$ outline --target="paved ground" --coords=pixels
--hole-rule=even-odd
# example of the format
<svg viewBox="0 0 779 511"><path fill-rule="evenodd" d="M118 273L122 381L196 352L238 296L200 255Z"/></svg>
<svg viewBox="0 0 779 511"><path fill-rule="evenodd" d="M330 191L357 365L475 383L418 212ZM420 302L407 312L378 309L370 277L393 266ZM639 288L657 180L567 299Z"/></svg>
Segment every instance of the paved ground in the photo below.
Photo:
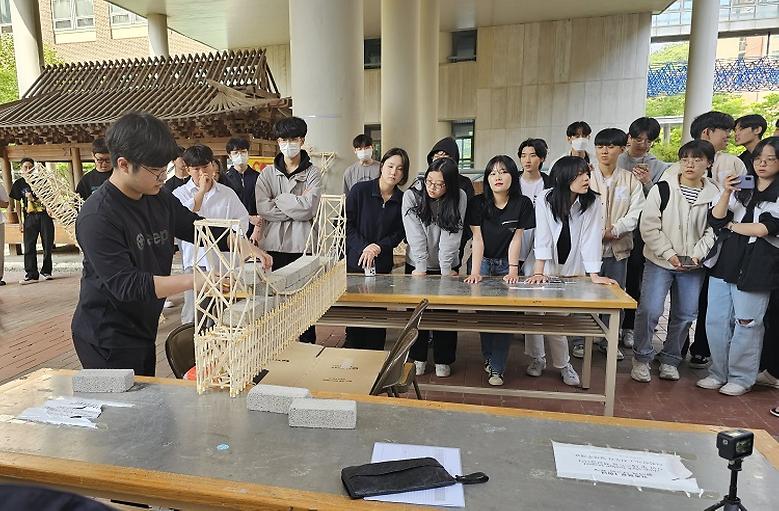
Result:
<svg viewBox="0 0 779 511"><path fill-rule="evenodd" d="M24 286L17 283L22 276L20 258L13 256L6 264L6 281L10 284L0 288L0 384L38 368L80 368L70 337L70 321L78 293L79 277L76 272L80 259L77 254L55 254L55 279ZM681 380L677 382L660 381L655 375L650 384L640 384L630 380L630 362L627 358L618 367L615 415L623 417L722 425L765 429L779 438L779 420L768 413L769 408L779 405L779 390L758 388L741 397L731 397L696 388L694 382L705 375L705 371L691 369L684 363L680 368ZM591 414L602 414L602 405L568 401L455 394L429 391L424 394L425 399ZM461 334L458 347L458 359L453 366L453 375L445 380L428 374L420 378L420 382L487 387L486 376L482 368L477 334ZM512 347L506 378L506 388L571 390L563 385L556 370L547 370L542 377L532 378L524 375L528 360L524 355L522 342L519 336ZM157 342L157 376L173 377L164 354L164 341L168 333L179 324L181 298L177 298L175 308L165 310ZM339 346L343 341L343 330L336 328L318 328L318 342L330 346ZM604 356L596 354L594 358L593 391L603 389ZM664 334L665 321L664 317L657 333ZM574 361L575 368L580 369L580 361ZM394 339L391 331L387 339Z"/></svg>

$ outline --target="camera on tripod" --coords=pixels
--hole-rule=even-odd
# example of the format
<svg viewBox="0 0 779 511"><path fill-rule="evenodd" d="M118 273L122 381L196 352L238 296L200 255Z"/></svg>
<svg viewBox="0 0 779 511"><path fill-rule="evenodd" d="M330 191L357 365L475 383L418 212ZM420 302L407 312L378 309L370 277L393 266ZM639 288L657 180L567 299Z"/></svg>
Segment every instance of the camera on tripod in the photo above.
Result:
<svg viewBox="0 0 779 511"><path fill-rule="evenodd" d="M754 447L754 434L750 431L738 429L719 432L717 436L717 447L719 452L719 456L730 461L738 459L742 459L752 454Z"/></svg>

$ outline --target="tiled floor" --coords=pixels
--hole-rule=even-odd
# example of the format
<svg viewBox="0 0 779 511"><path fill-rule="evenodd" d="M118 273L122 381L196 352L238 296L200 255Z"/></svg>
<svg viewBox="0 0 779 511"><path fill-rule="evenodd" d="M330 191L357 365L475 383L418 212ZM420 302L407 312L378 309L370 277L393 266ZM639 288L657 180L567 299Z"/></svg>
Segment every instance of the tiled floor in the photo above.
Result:
<svg viewBox="0 0 779 511"><path fill-rule="evenodd" d="M70 338L70 321L78 290L78 274L59 274L55 280L23 286L14 283L22 276L18 273L6 273L6 282L13 283L0 288L0 384L41 367L66 368L80 368ZM653 372L653 381L646 385L630 380L630 363L628 358L618 366L615 414L622 417L710 424L765 429L779 438L779 419L769 414L768 409L779 404L779 390L756 387L752 392L740 397L730 397L695 387L695 381L706 374L704 370L692 370L684 364L680 367L681 380L677 382L660 381ZM601 414L604 406L594 403L555 400L461 394L427 391L423 397L430 399L497 406L517 407L573 413ZM427 373L418 380L423 383L487 387L486 376L483 370L477 334L461 334L452 376L443 380ZM528 360L524 355L521 338L517 337L511 349L505 388L581 391L567 387L560 380L559 371L548 369L539 379L524 375ZM175 308L165 310L166 320L161 324L157 345L157 376L168 377L172 375L164 353L164 338L177 325L181 301L180 297ZM319 343L338 347L343 341L343 328L318 328ZM592 391L602 392L605 356L594 354ZM663 319L657 332L662 335L665 323ZM574 366L580 371L581 362L574 359ZM387 338L394 339L391 331Z"/></svg>

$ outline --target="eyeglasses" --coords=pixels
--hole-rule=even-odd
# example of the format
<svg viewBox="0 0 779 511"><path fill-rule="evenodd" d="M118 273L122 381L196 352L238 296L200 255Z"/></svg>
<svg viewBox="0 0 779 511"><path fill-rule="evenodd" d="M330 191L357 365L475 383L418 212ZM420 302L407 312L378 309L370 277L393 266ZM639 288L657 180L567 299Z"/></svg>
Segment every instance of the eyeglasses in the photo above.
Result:
<svg viewBox="0 0 779 511"><path fill-rule="evenodd" d="M638 145L648 146L654 145L655 141L656 140L650 140L646 138L631 138L631 143L634 143Z"/></svg>
<svg viewBox="0 0 779 511"><path fill-rule="evenodd" d="M772 164L778 161L779 159L779 158L775 157L769 157L763 158L759 156L757 156L753 158L754 165L755 164L762 164L760 163Z"/></svg>
<svg viewBox="0 0 779 511"><path fill-rule="evenodd" d="M491 171L488 176L491 177L498 177L506 175L510 175L509 171L505 169L497 169L492 171Z"/></svg>
<svg viewBox="0 0 779 511"><path fill-rule="evenodd" d="M154 169L155 168L150 168L142 164L138 164L141 167L152 175L158 180L162 180L166 177L167 171L167 167L163 167Z"/></svg>
<svg viewBox="0 0 779 511"><path fill-rule="evenodd" d="M425 185L429 188L433 190L440 190L445 188L446 186L445 182L434 182L430 180L425 180Z"/></svg>
<svg viewBox="0 0 779 511"><path fill-rule="evenodd" d="M242 150L235 150L230 152L230 154L231 156L248 155L248 150L244 149Z"/></svg>
<svg viewBox="0 0 779 511"><path fill-rule="evenodd" d="M704 158L696 157L692 158L688 157L684 157L686 158L681 158L680 162L686 165L689 164L699 165L703 163L708 163L708 160Z"/></svg>
<svg viewBox="0 0 779 511"><path fill-rule="evenodd" d="M94 158L95 163L110 163L110 158Z"/></svg>

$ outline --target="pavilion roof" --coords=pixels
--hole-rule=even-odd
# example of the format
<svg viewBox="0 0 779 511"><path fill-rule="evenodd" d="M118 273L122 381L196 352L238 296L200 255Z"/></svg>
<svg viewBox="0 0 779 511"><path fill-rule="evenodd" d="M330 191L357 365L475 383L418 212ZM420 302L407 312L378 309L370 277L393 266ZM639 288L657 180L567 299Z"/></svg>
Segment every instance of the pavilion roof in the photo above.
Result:
<svg viewBox="0 0 779 511"><path fill-rule="evenodd" d="M91 62L46 66L38 79L21 99L0 106L0 143L37 144L86 143L103 134L110 123L128 111L142 111L150 113L166 121L177 138L216 138L241 133L250 133L258 138L270 139L272 124L276 117L288 114L290 102L289 98L280 98L263 49L251 49L203 54L126 60Z"/></svg>

